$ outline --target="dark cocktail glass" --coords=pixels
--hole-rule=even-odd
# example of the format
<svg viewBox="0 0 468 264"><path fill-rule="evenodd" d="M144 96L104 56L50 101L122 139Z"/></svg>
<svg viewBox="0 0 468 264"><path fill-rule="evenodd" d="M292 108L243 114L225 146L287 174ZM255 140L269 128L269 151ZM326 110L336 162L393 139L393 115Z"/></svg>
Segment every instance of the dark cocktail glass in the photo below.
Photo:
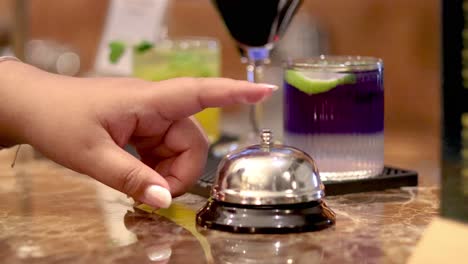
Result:
<svg viewBox="0 0 468 264"><path fill-rule="evenodd" d="M247 80L251 82L261 82L261 79L263 66L269 62L270 52L273 48L275 43L281 38L301 4L303 0L267 0L263 1L253 0L213 0L212 2L218 11L231 35L236 42L238 48L241 56L241 60L247 65ZM251 132L246 137L235 144L238 147L244 144L248 144L252 134L258 136L259 130L257 106L251 106L249 115L251 127Z"/></svg>

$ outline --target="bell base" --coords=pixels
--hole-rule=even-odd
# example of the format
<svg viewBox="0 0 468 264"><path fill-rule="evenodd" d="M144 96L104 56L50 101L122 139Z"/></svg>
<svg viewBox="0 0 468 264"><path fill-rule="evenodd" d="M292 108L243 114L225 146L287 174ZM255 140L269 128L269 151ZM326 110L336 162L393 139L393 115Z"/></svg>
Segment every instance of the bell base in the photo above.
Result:
<svg viewBox="0 0 468 264"><path fill-rule="evenodd" d="M196 222L199 227L207 229L212 229L236 233L265 234L279 234L304 232L321 230L329 227L335 224L335 213L322 201L317 201L295 204L269 205L248 205L227 203L218 201L214 199L210 199L202 209L197 213Z"/></svg>

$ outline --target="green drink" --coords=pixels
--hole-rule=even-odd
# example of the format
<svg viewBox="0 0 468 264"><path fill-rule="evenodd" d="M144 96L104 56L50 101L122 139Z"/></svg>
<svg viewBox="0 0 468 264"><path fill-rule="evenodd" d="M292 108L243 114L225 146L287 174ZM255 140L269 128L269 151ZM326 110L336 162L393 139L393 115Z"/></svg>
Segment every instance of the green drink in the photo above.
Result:
<svg viewBox="0 0 468 264"><path fill-rule="evenodd" d="M133 76L151 81L158 81L180 77L216 77L220 76L220 56L219 43L214 39L193 37L195 38L172 39L164 40L155 44L152 48L143 52L134 52ZM216 141L220 135L220 108L208 108L197 114L195 116L207 134L211 142Z"/></svg>

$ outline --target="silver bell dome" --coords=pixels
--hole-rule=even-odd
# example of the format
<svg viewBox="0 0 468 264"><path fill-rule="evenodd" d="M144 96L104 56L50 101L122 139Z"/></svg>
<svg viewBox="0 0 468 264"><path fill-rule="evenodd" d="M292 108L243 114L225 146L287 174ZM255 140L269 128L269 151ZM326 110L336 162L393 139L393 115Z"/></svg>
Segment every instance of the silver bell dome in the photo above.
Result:
<svg viewBox="0 0 468 264"><path fill-rule="evenodd" d="M231 153L220 162L218 169L217 178L212 189L212 197L218 201L236 204L255 205L265 205L294 204L320 200L325 196L324 187L321 181L317 167L313 159L303 151L292 147L274 143L271 130L262 130L260 143Z"/></svg>

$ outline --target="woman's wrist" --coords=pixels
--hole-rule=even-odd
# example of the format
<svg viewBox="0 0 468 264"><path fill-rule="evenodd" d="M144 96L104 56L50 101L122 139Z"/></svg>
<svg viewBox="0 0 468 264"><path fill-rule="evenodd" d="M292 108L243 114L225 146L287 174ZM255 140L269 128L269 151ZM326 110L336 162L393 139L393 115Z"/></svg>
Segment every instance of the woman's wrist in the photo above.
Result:
<svg viewBox="0 0 468 264"><path fill-rule="evenodd" d="M28 127L29 118L27 114L32 103L31 99L40 100L33 94L32 89L33 80L40 74L40 70L16 60L12 59L2 60L0 56L0 142L0 146L5 147L10 147L17 144L27 143L24 136L24 129Z"/></svg>

